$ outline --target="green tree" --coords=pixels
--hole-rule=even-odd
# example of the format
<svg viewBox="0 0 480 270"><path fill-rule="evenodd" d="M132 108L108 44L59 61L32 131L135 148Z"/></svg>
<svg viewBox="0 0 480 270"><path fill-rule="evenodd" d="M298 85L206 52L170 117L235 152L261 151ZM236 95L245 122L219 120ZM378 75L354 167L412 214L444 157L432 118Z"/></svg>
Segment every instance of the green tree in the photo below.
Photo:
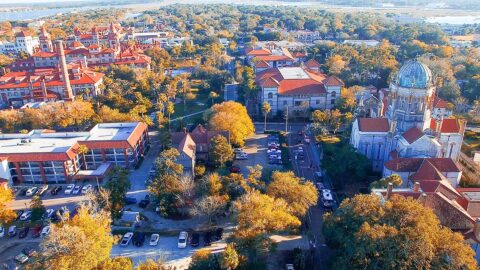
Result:
<svg viewBox="0 0 480 270"><path fill-rule="evenodd" d="M221 135L217 135L213 137L212 137L210 141L210 143L209 154L212 160L217 166L224 167L225 163L229 161L232 161L233 159L234 152L232 146L230 145L225 137Z"/></svg>
<svg viewBox="0 0 480 270"><path fill-rule="evenodd" d="M265 101L262 105L262 111L264 115L264 131L268 130L267 129L267 115L271 112L271 108L270 103L266 102Z"/></svg>
<svg viewBox="0 0 480 270"><path fill-rule="evenodd" d="M33 197L30 203L30 210L32 211L31 216L31 220L33 221L37 221L41 220L45 212L46 211L41 198L39 195Z"/></svg>
<svg viewBox="0 0 480 270"><path fill-rule="evenodd" d="M233 244L228 244L225 250L220 259L220 264L223 269L232 270L236 269L238 267L239 263L239 256Z"/></svg>
<svg viewBox="0 0 480 270"><path fill-rule="evenodd" d="M193 254L188 270L221 270L219 262L217 258L214 254L211 253L211 250L205 249L200 249Z"/></svg>
<svg viewBox="0 0 480 270"><path fill-rule="evenodd" d="M131 187L131 183L129 179L129 170L122 168L116 165L110 173L110 180L105 184L103 188L108 192L108 203L103 201L103 205L107 206L106 209L111 212L112 217L119 218L121 215L122 208L124 207L124 199L128 191Z"/></svg>
<svg viewBox="0 0 480 270"><path fill-rule="evenodd" d="M389 176L381 179L377 181L373 181L370 185L370 189L377 188L387 188L388 184L391 183L392 183L394 187L396 187L401 186L403 182L401 178L398 174L393 174Z"/></svg>
<svg viewBox="0 0 480 270"><path fill-rule="evenodd" d="M477 269L477 264L474 258L474 252L463 239L462 235L442 226L432 210L423 206L413 199L397 195L392 196L388 201L382 201L378 195L358 195L353 198L344 200L338 209L333 213L325 213L323 232L328 245L336 251L332 269L452 269Z"/></svg>

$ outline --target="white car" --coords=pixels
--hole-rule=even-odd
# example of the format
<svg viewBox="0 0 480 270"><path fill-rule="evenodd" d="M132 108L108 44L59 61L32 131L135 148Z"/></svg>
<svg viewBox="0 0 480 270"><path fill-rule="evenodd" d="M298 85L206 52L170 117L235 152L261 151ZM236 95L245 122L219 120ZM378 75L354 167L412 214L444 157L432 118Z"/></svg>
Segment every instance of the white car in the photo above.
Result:
<svg viewBox="0 0 480 270"><path fill-rule="evenodd" d="M245 153L237 153L235 157L235 159L240 160L244 160L248 159L248 155Z"/></svg>
<svg viewBox="0 0 480 270"><path fill-rule="evenodd" d="M69 186L68 184L65 190L64 193L65 194L69 195L72 194L72 192L75 186L73 184L69 184Z"/></svg>
<svg viewBox="0 0 480 270"><path fill-rule="evenodd" d="M128 245L130 242L133 236L133 232L127 232L123 237L120 243L120 246L128 246Z"/></svg>
<svg viewBox="0 0 480 270"><path fill-rule="evenodd" d="M90 184L88 184L84 186L81 191L82 194L85 194L93 189L93 186Z"/></svg>
<svg viewBox="0 0 480 270"><path fill-rule="evenodd" d="M26 192L26 196L31 196L35 195L36 191L37 193L38 188L36 187L33 187L29 188Z"/></svg>
<svg viewBox="0 0 480 270"><path fill-rule="evenodd" d="M178 248L186 248L187 244L188 234L186 231L182 231L181 233L180 231L178 242Z"/></svg>
<svg viewBox="0 0 480 270"><path fill-rule="evenodd" d="M18 254L16 257L15 255L15 260L20 263L23 264L27 262L29 258L28 257L28 256L22 253Z"/></svg>
<svg viewBox="0 0 480 270"><path fill-rule="evenodd" d="M327 189L323 189L322 192L322 199L326 201L333 201L333 197L331 191L332 190Z"/></svg>
<svg viewBox="0 0 480 270"><path fill-rule="evenodd" d="M286 264L286 269L289 270L294 270L294 268L293 264Z"/></svg>
<svg viewBox="0 0 480 270"><path fill-rule="evenodd" d="M76 185L73 190L72 193L72 194L76 194L75 195L80 193L81 187L82 186Z"/></svg>
<svg viewBox="0 0 480 270"><path fill-rule="evenodd" d="M49 186L48 185L45 185L41 186L39 189L38 187L37 195L41 195L40 196L47 191Z"/></svg>
<svg viewBox="0 0 480 270"><path fill-rule="evenodd" d="M32 211L28 210L27 210L20 216L20 220L23 221L25 221L29 219L30 219Z"/></svg>
<svg viewBox="0 0 480 270"><path fill-rule="evenodd" d="M42 229L41 234L41 236L42 238L47 236L48 234L49 236L50 230L50 226L46 226Z"/></svg>
<svg viewBox="0 0 480 270"><path fill-rule="evenodd" d="M55 211L52 209L47 209L44 214L44 219L50 219L53 215Z"/></svg>
<svg viewBox="0 0 480 270"><path fill-rule="evenodd" d="M152 246L156 246L158 244L159 240L159 234L152 234L150 240L149 245Z"/></svg>
<svg viewBox="0 0 480 270"><path fill-rule="evenodd" d="M5 234L5 230L4 227L0 226L0 238L3 238Z"/></svg>

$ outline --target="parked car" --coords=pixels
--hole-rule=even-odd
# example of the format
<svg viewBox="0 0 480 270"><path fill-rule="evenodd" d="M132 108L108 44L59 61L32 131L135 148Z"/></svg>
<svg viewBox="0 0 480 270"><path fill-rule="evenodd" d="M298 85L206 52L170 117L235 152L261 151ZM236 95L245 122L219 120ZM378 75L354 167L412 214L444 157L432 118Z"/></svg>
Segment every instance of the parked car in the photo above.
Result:
<svg viewBox="0 0 480 270"><path fill-rule="evenodd" d="M241 148L235 148L234 151L235 154L240 153L245 153L243 149Z"/></svg>
<svg viewBox="0 0 480 270"><path fill-rule="evenodd" d="M41 225L37 225L32 228L32 232L31 234L32 238L37 238L39 237L42 230L42 226Z"/></svg>
<svg viewBox="0 0 480 270"><path fill-rule="evenodd" d="M76 186L72 184L68 184L70 185L67 185L66 190L65 188L64 194L68 195L72 194L72 192L75 187Z"/></svg>
<svg viewBox="0 0 480 270"><path fill-rule="evenodd" d="M159 234L152 234L150 238L149 244L150 246L154 246L158 245L159 239Z"/></svg>
<svg viewBox="0 0 480 270"><path fill-rule="evenodd" d="M211 244L211 242L212 232L209 231L205 233L204 238L204 246L210 246Z"/></svg>
<svg viewBox="0 0 480 270"><path fill-rule="evenodd" d="M28 189L27 187L24 187L20 189L19 190L17 195L21 196L25 196Z"/></svg>
<svg viewBox="0 0 480 270"><path fill-rule="evenodd" d="M16 270L20 268L18 267L13 259L10 259L8 260L2 265L4 270Z"/></svg>
<svg viewBox="0 0 480 270"><path fill-rule="evenodd" d="M223 228L219 227L215 229L215 238L217 241L222 239L223 237Z"/></svg>
<svg viewBox="0 0 480 270"><path fill-rule="evenodd" d="M27 247L23 249L22 252L24 254L28 256L28 257L32 257L33 256L37 253L35 249L31 247Z"/></svg>
<svg viewBox="0 0 480 270"><path fill-rule="evenodd" d="M240 173L240 168L237 166L231 166L229 169L230 172L233 173Z"/></svg>
<svg viewBox="0 0 480 270"><path fill-rule="evenodd" d="M193 232L191 237L190 244L193 247L197 247L199 244L200 237L199 233L197 233Z"/></svg>
<svg viewBox="0 0 480 270"><path fill-rule="evenodd" d="M44 185L40 187L39 186L37 193L37 195L41 196L47 191L49 186L48 185Z"/></svg>
<svg viewBox="0 0 480 270"><path fill-rule="evenodd" d="M27 225L26 227L20 228L19 231L19 238L24 238L28 235L29 229L29 228Z"/></svg>
<svg viewBox="0 0 480 270"><path fill-rule="evenodd" d="M139 247L143 246L145 239L145 233L139 232L135 232L132 239L132 242L135 246Z"/></svg>
<svg viewBox="0 0 480 270"><path fill-rule="evenodd" d="M3 238L5 235L5 230L3 226L0 226L0 238Z"/></svg>
<svg viewBox="0 0 480 270"><path fill-rule="evenodd" d="M45 220L51 219L55 211L52 209L47 209L44 214L43 217L44 221Z"/></svg>
<svg viewBox="0 0 480 270"><path fill-rule="evenodd" d="M139 202L139 207L144 208L146 208L150 202L149 200L144 200L146 199L142 200Z"/></svg>
<svg viewBox="0 0 480 270"><path fill-rule="evenodd" d="M289 270L294 270L294 268L293 264L286 264L286 269Z"/></svg>
<svg viewBox="0 0 480 270"><path fill-rule="evenodd" d="M315 176L317 180L318 181L323 181L323 175L321 171L317 171L315 172Z"/></svg>
<svg viewBox="0 0 480 270"><path fill-rule="evenodd" d="M50 192L52 196L53 195L57 195L62 189L62 186L57 186L53 188L52 188Z"/></svg>
<svg viewBox="0 0 480 270"><path fill-rule="evenodd" d="M235 159L240 160L244 160L248 159L248 155L245 153L238 153L235 155Z"/></svg>
<svg viewBox="0 0 480 270"><path fill-rule="evenodd" d="M73 194L75 195L80 193L81 187L80 185L77 185L73 188L72 193Z"/></svg>
<svg viewBox="0 0 480 270"><path fill-rule="evenodd" d="M137 199L133 197L125 197L124 199L124 203L127 205L135 204L137 203Z"/></svg>
<svg viewBox="0 0 480 270"><path fill-rule="evenodd" d="M133 236L133 232L127 232L123 237L120 243L120 246L128 246L128 245L130 242Z"/></svg>
<svg viewBox="0 0 480 270"><path fill-rule="evenodd" d="M31 217L31 215L32 211L28 210L27 210L20 216L20 220L22 221L26 221L30 219Z"/></svg>
<svg viewBox="0 0 480 270"><path fill-rule="evenodd" d="M178 242L178 248L186 248L187 244L188 234L186 231L182 231L181 233L180 231Z"/></svg>
<svg viewBox="0 0 480 270"><path fill-rule="evenodd" d="M93 186L90 184L88 184L84 186L81 191L82 194L85 194L90 191L93 190Z"/></svg>
<svg viewBox="0 0 480 270"><path fill-rule="evenodd" d="M42 238L47 236L48 234L49 236L50 230L50 226L48 225L44 227L41 232L41 236Z"/></svg>
<svg viewBox="0 0 480 270"><path fill-rule="evenodd" d="M36 187L33 187L29 188L26 192L26 196L31 196L35 195L38 190L38 188Z"/></svg>
<svg viewBox="0 0 480 270"><path fill-rule="evenodd" d="M16 220L19 220L21 216L24 212L24 210L17 210L16 213Z"/></svg>
<svg viewBox="0 0 480 270"><path fill-rule="evenodd" d="M316 182L316 185L319 191L322 191L325 187L323 183L321 182Z"/></svg>
<svg viewBox="0 0 480 270"><path fill-rule="evenodd" d="M16 261L22 264L26 263L28 260L29 259L28 256L22 253L21 253L16 256L15 257L15 261Z"/></svg>

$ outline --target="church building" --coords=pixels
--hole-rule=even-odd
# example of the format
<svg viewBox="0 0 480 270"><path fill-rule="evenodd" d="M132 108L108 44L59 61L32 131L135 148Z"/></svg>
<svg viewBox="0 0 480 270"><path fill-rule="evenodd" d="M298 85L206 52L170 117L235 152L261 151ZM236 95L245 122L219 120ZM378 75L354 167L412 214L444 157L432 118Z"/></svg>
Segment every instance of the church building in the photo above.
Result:
<svg viewBox="0 0 480 270"><path fill-rule="evenodd" d="M373 170L382 172L386 176L396 173L402 176L405 184L416 172L413 167L418 169L423 160L426 160L449 180L455 188L460 180L458 167L454 166L443 166L443 165L457 162L459 158L466 122L455 118L447 118L442 114L436 114L437 119L432 116L436 99L436 89L433 83L431 70L424 64L415 59L404 64L399 71L395 79L391 82L385 102L379 102L377 112L373 118L366 118L358 117L353 124L350 144L372 161ZM407 163L418 164L418 166L410 166L409 170L404 168Z"/></svg>

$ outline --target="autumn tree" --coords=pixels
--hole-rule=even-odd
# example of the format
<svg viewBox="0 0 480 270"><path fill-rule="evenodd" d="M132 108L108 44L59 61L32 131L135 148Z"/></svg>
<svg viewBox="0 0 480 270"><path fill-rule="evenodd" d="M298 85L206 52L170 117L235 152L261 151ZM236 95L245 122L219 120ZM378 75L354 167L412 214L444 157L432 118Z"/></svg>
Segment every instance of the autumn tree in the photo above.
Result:
<svg viewBox="0 0 480 270"><path fill-rule="evenodd" d="M394 187L396 187L401 186L403 182L401 178L398 174L392 174L392 175L382 178L381 179L377 181L373 181L370 185L370 189L377 188L387 188L388 184L391 183L392 183Z"/></svg>
<svg viewBox="0 0 480 270"><path fill-rule="evenodd" d="M327 61L326 66L331 74L340 74L347 64L342 58L342 56L336 54L329 57Z"/></svg>
<svg viewBox="0 0 480 270"><path fill-rule="evenodd" d="M268 185L267 194L275 198L284 199L290 212L294 215L299 218L303 217L306 213L309 207L316 205L318 198L318 193L316 187L312 183L295 176L292 171L286 172L275 171L272 175L272 182Z"/></svg>
<svg viewBox="0 0 480 270"><path fill-rule="evenodd" d="M219 262L216 256L208 249L201 249L197 251L192 255L192 259L188 268L188 270L202 270L206 269L213 270L221 270Z"/></svg>
<svg viewBox="0 0 480 270"><path fill-rule="evenodd" d="M196 216L200 216L207 217L209 225L215 221L216 217L225 212L227 206L228 200L228 196L212 195L214 196L208 196L197 199L194 204L193 208L191 208L191 214Z"/></svg>
<svg viewBox="0 0 480 270"><path fill-rule="evenodd" d="M168 267L160 260L155 261L151 259L147 259L146 261L142 263L137 266L136 270L169 270L170 268Z"/></svg>
<svg viewBox="0 0 480 270"><path fill-rule="evenodd" d="M102 262L95 268L93 269L98 270L126 270L133 269L133 263L130 257L116 257L114 258L110 258Z"/></svg>
<svg viewBox="0 0 480 270"><path fill-rule="evenodd" d="M41 198L41 197L37 195L33 197L30 203L31 216L31 220L33 221L37 221L41 220L45 212L46 211Z"/></svg>
<svg viewBox="0 0 480 270"><path fill-rule="evenodd" d="M72 269L87 270L94 269L104 261L109 260L110 252L114 243L114 239L111 233L111 221L109 213L101 210L95 210L90 207L86 205L82 205L74 217L63 222L50 225L51 230L49 235L43 241L40 245L40 251L37 260L33 262L32 269L61 270L67 270ZM95 211L95 215L92 214Z"/></svg>
<svg viewBox="0 0 480 270"><path fill-rule="evenodd" d="M211 91L209 94L209 98L211 99L211 103L212 105L214 104L214 100L218 98L219 96L219 94L214 91Z"/></svg>
<svg viewBox="0 0 480 270"><path fill-rule="evenodd" d="M210 126L215 130L220 131L229 131L231 143L239 146L243 146L246 138L253 135L255 130L253 123L244 106L239 103L231 101L227 101L219 104L215 104L211 109L211 113L206 117L208 117Z"/></svg>
<svg viewBox="0 0 480 270"><path fill-rule="evenodd" d="M218 166L223 167L224 167L225 163L233 160L234 152L232 147L224 136L220 135L215 135L217 136L212 137L210 141L209 155L214 163Z"/></svg>
<svg viewBox="0 0 480 270"><path fill-rule="evenodd" d="M271 111L271 107L270 103L266 102L265 101L262 105L262 112L264 115L264 131L268 130L267 129L267 116Z"/></svg>
<svg viewBox="0 0 480 270"><path fill-rule="evenodd" d="M124 206L124 199L127 193L131 186L131 183L129 179L129 170L122 168L116 165L110 173L110 178L106 184L102 188L108 192L108 204L105 202L102 203L109 206L105 210L110 211L113 218L120 218L122 209Z"/></svg>
<svg viewBox="0 0 480 270"><path fill-rule="evenodd" d="M220 264L223 269L232 270L236 269L238 267L239 263L239 255L235 249L234 245L230 243L226 246L225 250L221 256L220 259Z"/></svg>
<svg viewBox="0 0 480 270"><path fill-rule="evenodd" d="M477 269L477 264L474 258L474 251L465 243L462 234L452 232L449 228L443 227L431 209L425 207L413 199L397 195L392 196L388 201L382 201L378 195L358 195L350 199L345 199L337 210L333 213L324 214L324 222L323 233L329 246L335 250L337 255L333 259L333 269L464 269Z"/></svg>
<svg viewBox="0 0 480 270"><path fill-rule="evenodd" d="M14 199L14 195L12 191L7 187L3 188L5 187L0 186L0 224L4 224L8 223L12 221L16 218L16 213L12 210L7 207L8 206L6 205Z"/></svg>

